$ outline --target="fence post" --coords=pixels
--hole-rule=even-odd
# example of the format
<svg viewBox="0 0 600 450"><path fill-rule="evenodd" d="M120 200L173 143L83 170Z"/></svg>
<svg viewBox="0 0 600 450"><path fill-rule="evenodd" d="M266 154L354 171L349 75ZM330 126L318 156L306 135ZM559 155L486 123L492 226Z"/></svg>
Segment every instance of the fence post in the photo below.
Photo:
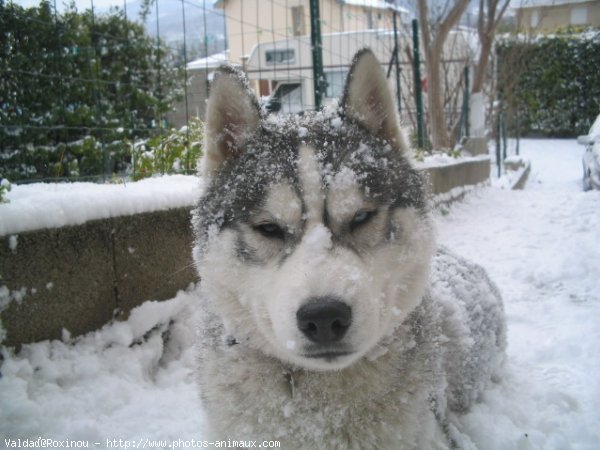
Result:
<svg viewBox="0 0 600 450"><path fill-rule="evenodd" d="M320 23L319 0L310 0L311 41L313 69L314 97L315 109L320 109L323 93L323 89L325 85L323 71L322 46Z"/></svg>
<svg viewBox="0 0 600 450"><path fill-rule="evenodd" d="M516 123L516 155L518 156L520 153L520 119L518 111L515 115Z"/></svg>
<svg viewBox="0 0 600 450"><path fill-rule="evenodd" d="M398 14L395 9L393 12L394 45L394 49L396 78L396 87L397 103L398 113L400 116L402 111L401 102L401 86L400 79L401 69L399 63L399 50L398 35L397 18Z"/></svg>
<svg viewBox="0 0 600 450"><path fill-rule="evenodd" d="M464 99L465 122L465 135L467 138L470 137L470 88L469 69L468 65L464 68L465 88L464 94L465 100Z"/></svg>
<svg viewBox="0 0 600 450"><path fill-rule="evenodd" d="M417 145L421 150L424 146L424 135L423 112L422 85L421 84L420 59L419 36L418 37L419 27L417 19L413 19L412 23L413 37L413 49L414 71L414 81L415 93L416 109L417 131Z"/></svg>
<svg viewBox="0 0 600 450"><path fill-rule="evenodd" d="M501 113L499 110L497 115L496 134L496 151L497 173L497 177L500 178L501 176L501 147L500 149L501 143Z"/></svg>
<svg viewBox="0 0 600 450"><path fill-rule="evenodd" d="M504 111L503 111L499 114L501 114L501 132L503 151L503 159L506 159L507 155L507 134L506 123L506 119Z"/></svg>

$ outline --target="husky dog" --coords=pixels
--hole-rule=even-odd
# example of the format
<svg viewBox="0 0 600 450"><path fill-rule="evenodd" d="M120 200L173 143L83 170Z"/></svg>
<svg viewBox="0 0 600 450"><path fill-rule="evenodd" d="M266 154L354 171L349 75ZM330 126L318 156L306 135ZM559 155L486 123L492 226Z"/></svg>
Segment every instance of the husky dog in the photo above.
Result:
<svg viewBox="0 0 600 450"><path fill-rule="evenodd" d="M501 366L505 345L505 323L500 295L482 269L436 246L423 179L408 160L408 149L399 127L394 102L379 62L368 49L355 55L338 109L299 117L264 116L244 77L233 68L221 68L212 86L207 113L205 157L201 164L208 185L194 215L195 242L194 255L207 308L200 336L199 383L211 438L247 441L280 440L283 448L361 449L444 448L469 445L468 437L461 434L456 417L472 404Z"/></svg>

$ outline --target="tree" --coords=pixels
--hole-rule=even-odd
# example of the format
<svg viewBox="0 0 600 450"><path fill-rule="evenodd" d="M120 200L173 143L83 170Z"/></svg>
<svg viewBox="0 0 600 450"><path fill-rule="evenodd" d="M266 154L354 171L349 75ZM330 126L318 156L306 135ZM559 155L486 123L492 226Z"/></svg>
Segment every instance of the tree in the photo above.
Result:
<svg viewBox="0 0 600 450"><path fill-rule="evenodd" d="M479 6L477 28L481 48L473 79L472 92L475 93L482 92L486 77L486 71L494 41L496 31L510 3L510 0L479 0Z"/></svg>
<svg viewBox="0 0 600 450"><path fill-rule="evenodd" d="M426 63L428 96L427 94L431 141L433 147L438 149L451 147L453 143L448 128L444 107L444 94L442 86L442 73L441 64L444 45L451 30L459 21L469 4L469 0L455 0L450 8L443 7L436 10L434 14L430 14L427 0L418 0L418 11Z"/></svg>

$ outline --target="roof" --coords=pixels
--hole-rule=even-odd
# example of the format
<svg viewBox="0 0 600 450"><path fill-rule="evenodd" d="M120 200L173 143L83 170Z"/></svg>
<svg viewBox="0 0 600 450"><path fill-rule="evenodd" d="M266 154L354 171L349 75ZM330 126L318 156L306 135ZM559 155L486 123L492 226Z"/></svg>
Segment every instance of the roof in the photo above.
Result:
<svg viewBox="0 0 600 450"><path fill-rule="evenodd" d="M392 0L391 2L383 0L329 0L345 4L357 6L361 6L366 8L381 9L389 9L394 10L402 14L409 14L408 10L396 4L396 2ZM217 0L213 2L213 7L218 8L223 8L224 6L225 0Z"/></svg>
<svg viewBox="0 0 600 450"><path fill-rule="evenodd" d="M408 14L410 12L407 9L403 8L398 5L393 1L391 2L379 0L339 0L340 3L345 4L357 6L361 6L366 8L381 9L391 9L396 11L402 13Z"/></svg>
<svg viewBox="0 0 600 450"><path fill-rule="evenodd" d="M543 7L547 7L567 5L573 4L588 3L592 3L594 0L514 0L510 3L513 9L523 9Z"/></svg>
<svg viewBox="0 0 600 450"><path fill-rule="evenodd" d="M207 69L213 69L218 67L224 63L228 61L229 54L229 50L225 50L225 51L208 56L209 57L202 58L189 62L186 67L190 70Z"/></svg>

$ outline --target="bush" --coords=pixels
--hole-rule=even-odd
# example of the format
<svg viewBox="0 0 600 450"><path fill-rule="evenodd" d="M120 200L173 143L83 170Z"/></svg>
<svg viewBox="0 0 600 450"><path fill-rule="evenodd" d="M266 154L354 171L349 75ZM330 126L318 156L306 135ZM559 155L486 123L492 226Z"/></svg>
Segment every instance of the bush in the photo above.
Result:
<svg viewBox="0 0 600 450"><path fill-rule="evenodd" d="M202 152L203 134L203 123L198 119L192 119L188 127L177 130L170 130L167 134L132 143L126 139L103 143L91 135L77 141L50 146L46 145L28 146L24 151L14 152L4 157L3 166L11 170L0 172L0 176L14 180L33 179L46 180L51 179L92 180L124 176L137 180L157 174L194 173Z"/></svg>
<svg viewBox="0 0 600 450"><path fill-rule="evenodd" d="M131 176L136 180L150 176L157 173L163 174L168 173L191 173L195 172L197 162L201 154L203 138L203 123L198 119L192 119L188 126L179 130L175 130L165 137L158 136L134 146Z"/></svg>
<svg viewBox="0 0 600 450"><path fill-rule="evenodd" d="M63 177L109 177L126 169L131 161L131 143L156 135L155 123L166 115L174 102L180 98L183 85L183 71L175 67L175 56L166 45L148 34L142 24L129 20L124 12L117 8L101 14L77 10L74 3L70 3L62 14L56 14L50 1L42 0L37 7L25 8L14 3L0 0L0 176L14 181Z"/></svg>
<svg viewBox="0 0 600 450"><path fill-rule="evenodd" d="M11 190L11 186L10 182L6 179L4 179L0 178L0 204L3 203L8 203L9 201L7 198L7 193Z"/></svg>
<svg viewBox="0 0 600 450"><path fill-rule="evenodd" d="M600 111L600 34L598 30L575 33L570 29L555 35L539 37L529 42L521 38L512 39L501 42L498 49L499 65L498 81L500 95L513 121L519 116L521 133L554 137L574 137L581 134L587 134L589 127Z"/></svg>

